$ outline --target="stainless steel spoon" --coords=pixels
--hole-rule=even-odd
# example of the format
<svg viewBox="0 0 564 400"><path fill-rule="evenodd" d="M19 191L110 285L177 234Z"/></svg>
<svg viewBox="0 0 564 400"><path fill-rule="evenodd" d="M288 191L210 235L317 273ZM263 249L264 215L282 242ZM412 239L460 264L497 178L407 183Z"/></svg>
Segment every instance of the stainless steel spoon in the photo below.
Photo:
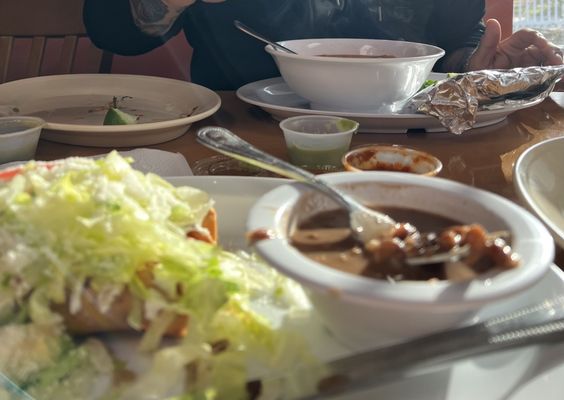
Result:
<svg viewBox="0 0 564 400"><path fill-rule="evenodd" d="M383 236L393 228L395 221L387 215L366 207L348 195L318 178L313 174L268 154L258 149L249 143L243 140L228 130L220 127L206 127L199 130L197 134L198 142L221 153L256 166L309 185L327 195L350 212L350 225L354 233L363 243L371 239Z"/></svg>
<svg viewBox="0 0 564 400"><path fill-rule="evenodd" d="M234 23L235 27L247 34L272 46L278 50L293 54L297 54L296 52L267 38L263 35L258 33L244 24L237 20L235 20Z"/></svg>
<svg viewBox="0 0 564 400"><path fill-rule="evenodd" d="M564 342L564 296L559 296L476 324L430 334L393 345L351 355L327 363L326 368L327 372L317 385L302 385L291 398L295 400L318 400L331 398L375 387L412 375L424 372L427 368L450 363L464 358L536 344L554 344ZM283 388L289 383L302 382L304 378L310 377L311 366L295 366L283 375L261 378L262 384Z"/></svg>
<svg viewBox="0 0 564 400"><path fill-rule="evenodd" d="M349 211L350 226L356 238L366 244L371 239L386 237L391 231L396 223L391 217L363 205L352 197L325 182L309 172L295 166L260 150L237 136L225 128L211 126L200 129L197 133L197 141L202 144L214 150L231 157L258 167L309 185L327 195ZM469 249L468 245L454 248L447 252L424 256L410 257L405 260L407 264L414 266L444 262L455 262L468 255Z"/></svg>

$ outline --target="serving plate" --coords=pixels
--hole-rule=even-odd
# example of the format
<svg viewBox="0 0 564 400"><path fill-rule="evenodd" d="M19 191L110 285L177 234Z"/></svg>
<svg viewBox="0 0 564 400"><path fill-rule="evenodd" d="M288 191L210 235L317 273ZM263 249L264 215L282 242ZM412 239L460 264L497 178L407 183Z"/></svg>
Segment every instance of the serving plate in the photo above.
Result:
<svg viewBox="0 0 564 400"><path fill-rule="evenodd" d="M402 380L384 385L366 392L339 397L343 400L375 399L462 400L486 399L491 400L528 400L536 397L545 400L561 400L564 387L564 348L563 344L550 347L536 346L477 357L458 362L450 366L428 370ZM215 207L218 213L220 244L231 249L246 248L245 229L246 216L251 206L259 196L287 182L283 179L248 177L195 176L187 177L168 178L173 184L193 186L209 192L215 201ZM518 308L564 292L564 274L554 265L540 282L520 296L503 302L502 308ZM310 342L312 350L323 359L330 360L351 351L332 337L314 314L302 328L303 334ZM490 309L482 312L479 318L486 318L496 312ZM120 341L113 343L113 347L118 348L123 345Z"/></svg>
<svg viewBox="0 0 564 400"><path fill-rule="evenodd" d="M436 118L422 114L412 114L392 113L384 114L364 112L344 111L333 111L313 108L308 101L293 92L280 76L247 84L237 90L237 96L244 102L258 106L278 120L293 116L308 114L329 114L349 118L360 123L359 132L372 133L405 133L409 130L424 130L428 132L445 132L446 130ZM477 111L475 128L492 125L502 121L510 114L516 111L533 106L539 103L543 100L539 99L522 104L504 105L496 109ZM443 79L446 75L433 73L428 77L432 79Z"/></svg>
<svg viewBox="0 0 564 400"><path fill-rule="evenodd" d="M192 123L208 117L217 111L221 104L219 96L214 92L204 87L192 83L166 78L136 75L108 74L68 74L64 75L45 76L19 80L0 85L0 115L31 115L41 117L47 122L41 137L48 140L69 144L104 147L118 147L151 145L174 139L186 133ZM138 123L130 125L102 125L104 117L114 96L118 99L118 106L124 111L138 116Z"/></svg>
<svg viewBox="0 0 564 400"><path fill-rule="evenodd" d="M530 147L520 155L515 164L514 171L514 184L521 199L545 224L549 229L558 245L564 248L564 160L564 136L543 141Z"/></svg>

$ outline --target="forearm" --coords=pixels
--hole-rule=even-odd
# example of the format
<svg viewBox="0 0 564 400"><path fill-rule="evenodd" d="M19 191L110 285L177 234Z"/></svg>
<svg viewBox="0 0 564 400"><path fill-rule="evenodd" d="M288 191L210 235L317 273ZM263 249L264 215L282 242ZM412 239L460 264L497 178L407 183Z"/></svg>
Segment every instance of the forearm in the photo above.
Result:
<svg viewBox="0 0 564 400"><path fill-rule="evenodd" d="M161 45L170 37L179 31L181 27L179 23L171 29L163 36L151 36L140 30L133 18L129 0L85 0L84 5L84 23L87 29L88 34L93 43L98 47L122 55L135 55L144 53L153 49Z"/></svg>
<svg viewBox="0 0 564 400"><path fill-rule="evenodd" d="M160 0L129 0L133 19L138 28L145 33L152 36L161 36L167 33L177 19L187 6L186 4L174 4L174 1Z"/></svg>

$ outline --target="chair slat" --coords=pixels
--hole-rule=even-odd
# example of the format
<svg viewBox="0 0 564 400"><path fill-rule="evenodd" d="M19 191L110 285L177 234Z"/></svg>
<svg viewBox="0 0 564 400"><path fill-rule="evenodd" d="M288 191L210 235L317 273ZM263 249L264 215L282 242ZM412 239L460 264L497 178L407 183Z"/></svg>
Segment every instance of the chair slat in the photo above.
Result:
<svg viewBox="0 0 564 400"><path fill-rule="evenodd" d="M64 39L61 51L59 62L59 68L60 73L71 73L73 68L77 48L78 40L78 36L66 36Z"/></svg>
<svg viewBox="0 0 564 400"><path fill-rule="evenodd" d="M10 63L13 45L14 39L11 37L4 37L0 36L0 83L6 82L7 78L8 70Z"/></svg>
<svg viewBox="0 0 564 400"><path fill-rule="evenodd" d="M88 41L82 15L84 0L0 0L0 83L15 79L38 76L49 73L70 73L87 70L91 72L111 72L113 54L96 48L91 42L88 48L82 46L83 41ZM31 40L31 52L28 44ZM52 56L55 63L50 62ZM76 60L78 54L81 60Z"/></svg>
<svg viewBox="0 0 564 400"><path fill-rule="evenodd" d="M45 49L46 39L45 37L33 37L32 44L28 61L27 70L27 76L32 77L40 75L43 58Z"/></svg>
<svg viewBox="0 0 564 400"><path fill-rule="evenodd" d="M100 67L103 61L102 62L103 56L103 51L94 46L90 41L88 48L88 61L90 65L94 65L98 66L98 71L96 72L102 72Z"/></svg>

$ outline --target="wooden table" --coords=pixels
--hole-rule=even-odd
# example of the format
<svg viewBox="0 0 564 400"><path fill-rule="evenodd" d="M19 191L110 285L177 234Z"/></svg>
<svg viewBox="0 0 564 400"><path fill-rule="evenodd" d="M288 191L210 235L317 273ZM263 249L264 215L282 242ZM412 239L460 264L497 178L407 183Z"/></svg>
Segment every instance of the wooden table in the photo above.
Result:
<svg viewBox="0 0 564 400"><path fill-rule="evenodd" d="M559 93L560 97L557 102L550 97L539 105L513 113L504 121L488 127L473 129L458 136L448 133L428 133L416 132L405 134L371 134L361 133L354 136L352 146L373 143L393 143L421 149L435 155L442 161L444 166L439 176L491 191L518 202L512 181L512 168L517 157L526 149L534 144L546 139L564 135L564 93ZM277 122L260 109L240 101L233 92L220 92L222 107L214 116L193 125L187 134L172 141L148 147L182 153L192 166L196 161L215 155L214 152L198 144L195 139L195 133L200 127L208 125L218 125L229 129L254 145L276 156L286 159L286 150L283 136ZM48 160L77 155L85 156L108 152L110 148L81 147L44 141L40 141L36 156L40 160ZM564 255L560 249L557 259L559 265L564 267Z"/></svg>

